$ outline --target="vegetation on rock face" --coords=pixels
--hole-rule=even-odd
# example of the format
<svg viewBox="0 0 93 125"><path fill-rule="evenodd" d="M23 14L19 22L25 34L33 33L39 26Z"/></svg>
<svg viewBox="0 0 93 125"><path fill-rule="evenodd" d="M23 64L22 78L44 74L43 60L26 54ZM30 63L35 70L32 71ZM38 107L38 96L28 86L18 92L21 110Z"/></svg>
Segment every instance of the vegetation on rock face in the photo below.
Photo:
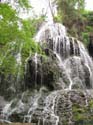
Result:
<svg viewBox="0 0 93 125"><path fill-rule="evenodd" d="M90 37L93 33L92 27L93 25L93 12L91 11L86 11L85 8L85 0L78 0L80 1L76 0L55 0L56 3L58 7L58 13L57 17L54 17L54 21L55 20L59 22L62 22L67 28L69 35L73 36L84 42L84 43L87 47L88 43L89 45Z"/></svg>
<svg viewBox="0 0 93 125"><path fill-rule="evenodd" d="M43 92L44 91L50 93L50 89L52 92L53 90L64 89L66 85L60 86L58 82L59 77L61 76L64 83L68 86L69 82L66 78L65 73L60 70L60 68L56 59L56 55L52 53L53 43L48 49L48 45L44 43L44 47L42 43L42 49L39 44L34 41L34 37L40 26L45 19L45 17L44 16L33 18L23 19L18 16L19 9L22 8L23 10L30 11L28 10L32 8L29 4L28 0L17 0L18 5L15 9L12 7L10 3L0 3L0 95L2 95L9 100L15 98L15 93L16 95L17 93L16 98L12 104L12 108L15 108L17 103L18 103L23 94L22 101L25 105L30 106L29 98L34 97L35 91L34 93L34 89L35 89L39 90L36 94L40 91L41 87L47 87L42 89L42 94ZM89 40L93 33L93 12L89 12L84 9L85 4L85 0L56 0L58 7L58 14L54 19L55 22L62 22L68 29L69 35L71 35L78 38L83 41L84 41L85 45L89 44ZM72 96L67 90L68 94L65 94L65 91L62 90L63 92L64 93L56 98L60 97L59 98L59 110L62 119L63 124L66 125L69 121L69 116L73 117L73 121L71 122L75 122L75 125L84 124L90 124L90 123L93 119L93 101L92 99L88 100L85 99L89 99L81 92L77 93L72 91ZM24 114L21 114L21 111L19 112L19 109L14 111L14 116L11 116L12 121L16 122L17 121L21 122L23 121L23 117L19 117L25 115L25 106L24 109ZM37 54L37 63L36 61L34 56L36 52ZM23 93L24 89L25 85L26 87L25 93ZM43 104L42 99L39 103ZM88 105L86 104L87 102L85 101L88 101ZM18 114L17 115L17 111L20 113ZM42 97L44 98L44 93ZM76 88L78 87L77 85Z"/></svg>
<svg viewBox="0 0 93 125"><path fill-rule="evenodd" d="M72 108L73 112L73 119L75 123L75 125L80 125L84 124L91 125L93 124L93 120L92 116L93 112L92 113L93 105L93 100L92 99L88 102L90 103L86 106L87 105L81 105L81 106L78 104L74 104Z"/></svg>
<svg viewBox="0 0 93 125"><path fill-rule="evenodd" d="M42 51L38 43L36 43L33 39L34 36L38 29L40 24L44 21L44 17L42 16L38 18L38 17L35 18L23 19L18 16L18 9L13 9L13 8L10 4L6 3L0 3L0 74L1 80L0 84L1 88L5 89L6 92L7 90L10 85L10 83L13 83L14 85L11 87L15 86L18 87L15 84L21 82L24 76L24 69L27 58L36 52L41 53L42 53ZM23 1L19 0L19 6L24 8L27 9L30 7L27 1L25 0ZM16 77L20 77L20 81L19 78ZM15 91L14 89L13 91Z"/></svg>
<svg viewBox="0 0 93 125"><path fill-rule="evenodd" d="M45 17L43 16L34 18L24 19L20 18L18 13L20 12L20 8L21 9L28 11L31 10L31 6L28 1L29 0L16 0L18 1L14 2L15 7L12 7L12 6L7 0L6 3L0 3L0 73L2 78L1 79L1 83L6 82L6 83L10 81L12 78L12 82L18 82L18 80L16 81L18 74L22 80L24 76L24 70L25 64L29 56L33 55L35 52L40 53L42 53L42 49L41 48L33 39L34 36L38 30L42 22L44 21ZM62 22L68 29L69 34L73 36L80 38L78 39L83 39L86 45L89 43L89 34L90 36L93 32L93 29L91 28L93 25L92 20L93 22L93 12L88 12L84 10L85 2L84 0L77 1L77 0L72 1L66 0L56 0L56 4L58 5L58 14L54 19L55 22ZM19 71L19 75L18 73Z"/></svg>
<svg viewBox="0 0 93 125"><path fill-rule="evenodd" d="M25 84L27 89L29 88L33 90L34 88L35 90L35 88L39 90L42 86L44 86L48 88L50 90L58 89L56 88L60 86L56 84L56 83L61 75L61 72L57 62L58 61L52 58L55 58L55 54L54 56L52 52L52 56L48 57L47 55L46 57L39 54L37 56L37 63L36 65L34 58L36 57L30 57L29 59L26 68L27 66L26 70L25 79ZM37 70L36 68L37 66Z"/></svg>
<svg viewBox="0 0 93 125"><path fill-rule="evenodd" d="M85 1L83 0L78 0L80 1L76 0L70 0L72 1L68 0L56 0L56 2L58 6L58 12L62 21L63 24L67 27L70 34L71 35L75 36L75 37L79 36L79 32L83 26L83 22L84 20L82 16L82 12L84 11Z"/></svg>
<svg viewBox="0 0 93 125"><path fill-rule="evenodd" d="M7 4L0 4L0 11L1 9L0 13L2 17L2 19L0 21L0 56L1 60L0 65L3 65L3 61L7 60L8 58L8 57L15 61L16 64L16 60L15 56L20 52L23 56L24 54L24 57L28 57L30 53L31 51L31 53L35 53L36 51L40 51L39 46L40 45L38 45L34 42L33 37L34 36L36 32L38 27L38 23L39 23L41 19L28 19L24 20L19 18L17 15L16 11L12 9L12 7ZM13 64L14 66L14 61ZM7 14L6 12L7 10ZM24 59L23 61L25 61Z"/></svg>
<svg viewBox="0 0 93 125"><path fill-rule="evenodd" d="M81 33L82 37L82 40L86 43L84 44L88 45L90 41L90 37L93 36L92 33L93 35L93 27L92 29L93 25L93 12L91 11L85 11L82 15L86 20L84 29Z"/></svg>

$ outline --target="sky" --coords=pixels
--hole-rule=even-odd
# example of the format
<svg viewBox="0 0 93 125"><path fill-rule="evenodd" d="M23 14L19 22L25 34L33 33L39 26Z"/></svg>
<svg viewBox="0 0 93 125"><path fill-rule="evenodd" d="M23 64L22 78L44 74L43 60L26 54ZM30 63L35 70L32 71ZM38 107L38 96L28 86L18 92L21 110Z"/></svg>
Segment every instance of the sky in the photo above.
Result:
<svg viewBox="0 0 93 125"><path fill-rule="evenodd" d="M48 21L50 18L50 21L52 17L51 16L51 12L49 8L49 0L28 0L30 1L33 8L33 12L34 12L33 16L34 14L39 15L43 13L43 14L47 13L47 16L46 14ZM86 4L84 5L87 7L84 7L88 10L93 10L93 0L85 0ZM22 17L24 18L29 17L31 16L31 12L27 15L27 13L25 16L24 12ZM31 9L31 11L32 11L32 10ZM22 14L21 13L21 15L22 15Z"/></svg>
<svg viewBox="0 0 93 125"><path fill-rule="evenodd" d="M32 5L33 6L36 13L38 14L42 13L42 9L45 8L45 11L50 11L46 9L49 7L48 6L48 1L50 0L30 0ZM85 6L85 8L88 10L93 10L93 0L85 0L86 5L85 3L86 8Z"/></svg>
<svg viewBox="0 0 93 125"><path fill-rule="evenodd" d="M51 13L49 7L48 9L49 4L49 0L29 0L31 1L31 5L32 5L34 9L33 9L37 15L40 15L41 13L46 13L47 12L48 13L47 16L50 20L51 17ZM85 0L86 5L85 3L86 8L85 6L85 8L88 10L93 10L93 0ZM44 12L42 12L42 11L43 11Z"/></svg>
<svg viewBox="0 0 93 125"><path fill-rule="evenodd" d="M50 17L51 13L49 7L49 0L30 0L35 12L35 13L39 15L43 13L43 14L47 13L47 16Z"/></svg>
<svg viewBox="0 0 93 125"><path fill-rule="evenodd" d="M48 4L47 6L48 1L47 3L48 0L30 0L32 4L32 5L35 9L36 13L41 13L41 9L43 8L47 8ZM86 4L86 9L89 10L93 10L93 0L85 0Z"/></svg>
<svg viewBox="0 0 93 125"><path fill-rule="evenodd" d="M93 0L85 0L86 2L86 9L89 10L93 10Z"/></svg>

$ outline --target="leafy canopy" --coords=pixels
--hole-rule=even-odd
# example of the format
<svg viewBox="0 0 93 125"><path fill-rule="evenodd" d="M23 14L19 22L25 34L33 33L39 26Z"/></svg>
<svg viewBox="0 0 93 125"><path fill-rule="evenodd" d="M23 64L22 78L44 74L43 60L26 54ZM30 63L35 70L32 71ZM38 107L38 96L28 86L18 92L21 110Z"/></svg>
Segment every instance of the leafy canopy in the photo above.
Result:
<svg viewBox="0 0 93 125"><path fill-rule="evenodd" d="M36 52L42 53L42 52L39 45L33 40L33 38L37 30L39 25L44 19L43 17L33 19L21 19L18 15L17 10L14 10L10 4L5 3L1 3L0 6L0 40L0 72L8 75L11 74L17 75L19 69L17 67L20 63L18 65L17 58L19 56L20 54L20 56L21 65L20 68L23 70L25 62L29 55L30 55ZM23 6L24 6L28 8L31 5L27 4L27 1L25 0L20 0L18 1L22 7Z"/></svg>

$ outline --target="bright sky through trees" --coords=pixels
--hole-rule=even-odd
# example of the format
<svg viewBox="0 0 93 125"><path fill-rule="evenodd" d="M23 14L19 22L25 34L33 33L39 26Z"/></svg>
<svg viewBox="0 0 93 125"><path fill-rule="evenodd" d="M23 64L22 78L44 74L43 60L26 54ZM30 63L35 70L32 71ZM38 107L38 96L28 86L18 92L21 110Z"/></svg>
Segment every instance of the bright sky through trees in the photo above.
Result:
<svg viewBox="0 0 93 125"><path fill-rule="evenodd" d="M93 0L86 0L86 9L89 10L93 10Z"/></svg>
<svg viewBox="0 0 93 125"><path fill-rule="evenodd" d="M47 13L47 16L49 20L51 16L51 12L50 11L48 1L50 0L31 0L31 4L33 7L36 14L39 15L42 13L45 14L43 13ZM93 10L93 0L85 0L86 2L86 9L89 10Z"/></svg>
<svg viewBox="0 0 93 125"><path fill-rule="evenodd" d="M47 8L48 4L47 6L47 1L49 0L31 0L32 5L35 9L36 13L41 13L41 9L43 8ZM85 0L86 2L86 9L91 10L93 10L93 0Z"/></svg>
<svg viewBox="0 0 93 125"><path fill-rule="evenodd" d="M48 2L47 1L49 0L31 0L31 3L34 8L35 13L37 14L41 14L43 9L45 14L46 10L49 15L50 15L50 13L48 7ZM85 0L86 2L86 9L89 10L93 10L93 0Z"/></svg>

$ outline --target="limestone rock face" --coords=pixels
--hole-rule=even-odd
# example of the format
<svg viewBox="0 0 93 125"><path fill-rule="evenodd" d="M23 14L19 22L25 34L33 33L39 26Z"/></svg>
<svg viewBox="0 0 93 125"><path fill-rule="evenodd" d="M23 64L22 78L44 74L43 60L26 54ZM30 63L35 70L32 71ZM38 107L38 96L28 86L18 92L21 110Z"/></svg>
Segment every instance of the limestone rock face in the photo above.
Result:
<svg viewBox="0 0 93 125"><path fill-rule="evenodd" d="M88 50L91 57L92 56L93 58L93 36L90 36L89 40L90 38L90 41L88 46Z"/></svg>
<svg viewBox="0 0 93 125"><path fill-rule="evenodd" d="M37 62L35 62L36 60L35 61L35 56L34 56L30 58L29 58L26 69L25 80L26 87L35 88L39 89L40 88L43 86L49 87L47 88L51 90L57 89L57 85L56 83L59 79L60 76L61 78L61 74L62 74L60 69L58 65L58 63L56 59L54 59L56 60L52 59L56 57L51 58L46 56L45 57L41 55L37 55ZM54 56L53 54L52 56Z"/></svg>
<svg viewBox="0 0 93 125"><path fill-rule="evenodd" d="M11 101L7 104L5 106L1 112L2 119L12 122L32 123L36 123L38 125L86 125L90 124L93 120L93 99L92 95L88 89L93 89L93 62L86 50L86 49L82 43L76 39L72 37L71 38L67 36L64 26L58 23L54 23L52 24L47 24L43 27L41 29L39 33L38 31L38 42L40 43L43 54L38 53L40 54L34 53L36 54L29 57L28 58L27 62L25 65L24 79L20 81L20 80L17 79L18 83L16 83L14 78L12 81L10 76L10 81L6 82L1 79L0 80L1 86L0 90L4 91L3 90L3 86L6 90L7 94L7 96L11 94ZM12 95L14 91L15 95Z"/></svg>
<svg viewBox="0 0 93 125"><path fill-rule="evenodd" d="M27 92L25 92L21 100L14 100L11 105L9 111L10 109L10 113L8 115L8 119L13 122L21 122L30 123L34 123L42 125L56 125L58 122L58 125L78 125L78 124L82 125L82 123L90 123L92 119L93 111L92 112L93 104L93 100L88 94L83 91L79 90L65 91L59 90L51 92L46 89L47 88L43 88L39 91Z"/></svg>

